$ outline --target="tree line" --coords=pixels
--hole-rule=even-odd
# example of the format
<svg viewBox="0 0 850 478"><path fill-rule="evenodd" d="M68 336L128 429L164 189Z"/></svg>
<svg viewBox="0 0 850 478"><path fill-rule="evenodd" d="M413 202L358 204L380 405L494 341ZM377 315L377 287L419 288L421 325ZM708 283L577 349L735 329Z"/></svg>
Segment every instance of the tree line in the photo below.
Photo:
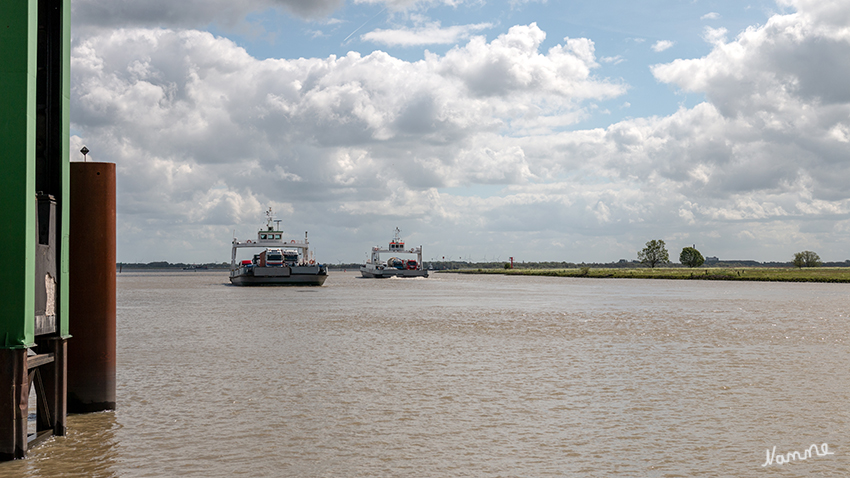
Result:
<svg viewBox="0 0 850 478"><path fill-rule="evenodd" d="M642 250L637 253L639 262L653 269L660 264L666 264L670 263L669 255L664 240L653 240L647 242ZM682 265L692 268L699 267L704 264L705 259L700 252L695 247L685 247L680 254L679 261ZM796 253L791 263L796 267L800 268L805 267L819 267L823 264L817 253L808 250Z"/></svg>

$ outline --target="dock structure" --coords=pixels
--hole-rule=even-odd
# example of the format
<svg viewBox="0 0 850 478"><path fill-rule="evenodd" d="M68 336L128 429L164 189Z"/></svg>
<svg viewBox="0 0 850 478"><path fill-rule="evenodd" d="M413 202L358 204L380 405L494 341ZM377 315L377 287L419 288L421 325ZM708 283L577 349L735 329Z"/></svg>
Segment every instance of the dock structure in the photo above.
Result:
<svg viewBox="0 0 850 478"><path fill-rule="evenodd" d="M0 4L0 122L0 142L4 168L0 180L0 235L4 243L0 250L2 303L0 308L0 460L24 458L29 448L46 437L65 434L67 409L67 342L69 338L69 184L70 0L3 0ZM30 435L28 425L30 390L35 390L37 402L36 432Z"/></svg>
<svg viewBox="0 0 850 478"><path fill-rule="evenodd" d="M73 338L68 345L67 388L67 413L87 413L116 409L116 199L115 188L116 166L113 162L72 162L70 193L71 201L70 218L71 230L69 260L69 313L73 320L68 328Z"/></svg>

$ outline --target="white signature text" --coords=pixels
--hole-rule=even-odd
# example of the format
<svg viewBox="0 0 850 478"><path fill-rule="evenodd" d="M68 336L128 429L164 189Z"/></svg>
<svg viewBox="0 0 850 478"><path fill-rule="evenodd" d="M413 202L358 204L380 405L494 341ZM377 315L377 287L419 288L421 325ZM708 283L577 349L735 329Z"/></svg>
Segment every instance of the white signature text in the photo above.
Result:
<svg viewBox="0 0 850 478"><path fill-rule="evenodd" d="M774 463L781 465L797 460L805 460L816 455L819 456L834 455L834 452L829 451L828 443L823 443L819 448L817 444L813 444L801 453L802 452L795 451L789 452L784 455L780 454L776 456L776 447L774 446L772 450L767 448L766 452L767 457L766 462L761 466L765 467Z"/></svg>

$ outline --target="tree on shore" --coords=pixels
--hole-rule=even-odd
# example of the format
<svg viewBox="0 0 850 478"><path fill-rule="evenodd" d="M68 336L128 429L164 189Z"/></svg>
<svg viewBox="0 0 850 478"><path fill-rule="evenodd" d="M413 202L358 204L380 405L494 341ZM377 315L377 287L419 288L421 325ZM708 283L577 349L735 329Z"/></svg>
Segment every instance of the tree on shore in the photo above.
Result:
<svg viewBox="0 0 850 478"><path fill-rule="evenodd" d="M669 256L664 240L652 240L646 243L646 247L641 251L638 252L638 260L653 269L656 265L669 263Z"/></svg>
<svg viewBox="0 0 850 478"><path fill-rule="evenodd" d="M693 268L701 266L705 261L704 257L702 255L698 250L693 247L684 247L679 257L680 263L688 267Z"/></svg>
<svg viewBox="0 0 850 478"><path fill-rule="evenodd" d="M793 265L799 268L806 267L818 267L822 265L821 259L815 252L809 251L803 251L794 254Z"/></svg>

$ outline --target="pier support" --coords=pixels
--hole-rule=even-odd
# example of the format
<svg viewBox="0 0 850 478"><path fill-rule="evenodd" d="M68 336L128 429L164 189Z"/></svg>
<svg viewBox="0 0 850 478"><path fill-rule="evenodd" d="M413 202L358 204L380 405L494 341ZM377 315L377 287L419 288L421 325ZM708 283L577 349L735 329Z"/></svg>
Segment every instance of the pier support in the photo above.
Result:
<svg viewBox="0 0 850 478"><path fill-rule="evenodd" d="M0 460L6 461L25 457L27 449L27 428L29 388L26 354L26 349L11 350L7 349L0 349L0 383L4 386L0 396Z"/></svg>
<svg viewBox="0 0 850 478"><path fill-rule="evenodd" d="M65 432L65 342L68 338L68 196L70 60L70 0L1 0L0 7L0 138L3 172L0 176L0 236L4 239L0 252L0 263L7 266L0 278L0 441L0 460L24 458L28 449L41 438ZM29 397L33 385L37 401L38 433L28 437Z"/></svg>
<svg viewBox="0 0 850 478"><path fill-rule="evenodd" d="M37 408L37 435L41 437L47 435L64 436L66 432L67 402L67 340L59 337L37 338L37 348L45 356L44 361L53 365L31 369L31 374L30 382L35 381L37 397L39 401ZM31 356L28 361L34 361Z"/></svg>
<svg viewBox="0 0 850 478"><path fill-rule="evenodd" d="M116 409L116 225L115 164L102 162L73 162L71 166L71 211L70 270L70 314L75 318L69 329L75 340L68 347L68 412L83 413Z"/></svg>

